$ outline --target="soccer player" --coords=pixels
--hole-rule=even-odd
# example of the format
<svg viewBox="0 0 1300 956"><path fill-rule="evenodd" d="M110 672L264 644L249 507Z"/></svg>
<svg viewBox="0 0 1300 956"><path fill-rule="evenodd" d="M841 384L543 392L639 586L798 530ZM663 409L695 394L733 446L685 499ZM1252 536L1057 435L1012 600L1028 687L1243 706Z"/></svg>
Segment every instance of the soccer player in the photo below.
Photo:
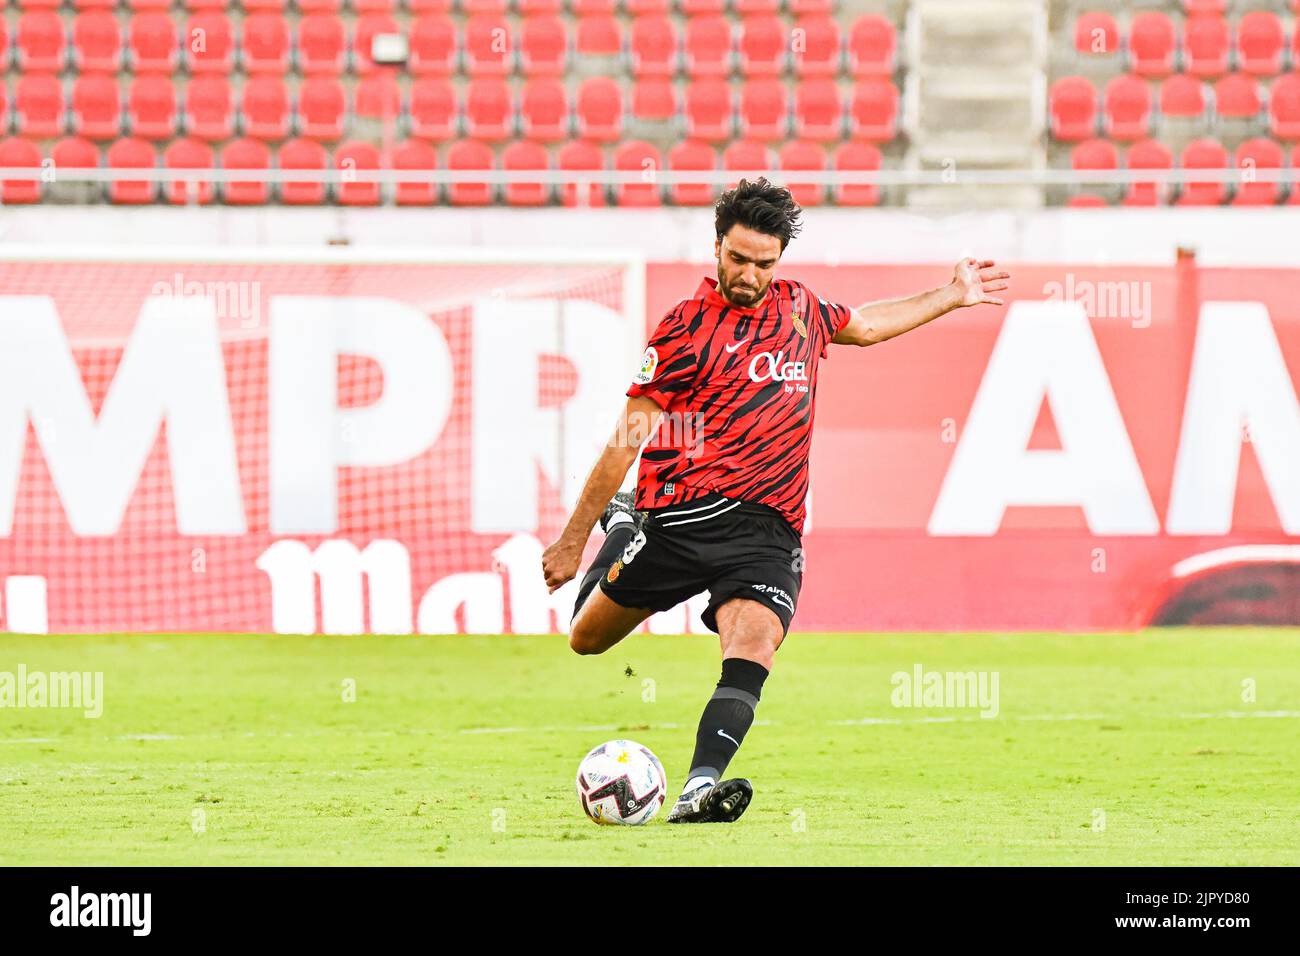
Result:
<svg viewBox="0 0 1300 956"><path fill-rule="evenodd" d="M762 179L742 182L719 198L715 208L717 279L709 277L668 312L651 336L614 436L598 458L562 535L543 553L543 573L551 592L576 576L586 540L598 518L607 537L580 584L569 640L578 654L600 654L610 649L654 612L668 609L707 589L711 595L702 621L720 635L722 676L700 719L690 772L668 822L731 822L741 817L753 794L749 780L721 778L751 727L763 685L795 612L804 568L801 545L818 366L831 344L869 346L905 333L960 307L1003 303L991 294L1007 289L1008 273L994 270L994 262L966 258L957 264L951 283L911 297L850 307L824 301L799 281L773 277L786 245L799 233L801 210L787 190ZM641 456L635 497L617 492L638 452Z"/></svg>

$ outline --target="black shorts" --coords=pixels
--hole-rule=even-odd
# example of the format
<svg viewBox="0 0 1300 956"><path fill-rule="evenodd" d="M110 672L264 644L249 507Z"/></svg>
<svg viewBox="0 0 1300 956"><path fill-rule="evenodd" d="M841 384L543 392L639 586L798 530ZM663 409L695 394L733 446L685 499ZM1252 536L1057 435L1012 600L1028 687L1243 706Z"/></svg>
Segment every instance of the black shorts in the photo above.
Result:
<svg viewBox="0 0 1300 956"><path fill-rule="evenodd" d="M709 630L717 631L716 610L732 597L756 600L776 613L787 633L796 608L802 579L803 555L800 536L779 512L767 506L729 498L713 493L688 502L647 511L640 531L600 581L600 587L617 605L663 612L703 591L710 591L710 601L701 618Z"/></svg>

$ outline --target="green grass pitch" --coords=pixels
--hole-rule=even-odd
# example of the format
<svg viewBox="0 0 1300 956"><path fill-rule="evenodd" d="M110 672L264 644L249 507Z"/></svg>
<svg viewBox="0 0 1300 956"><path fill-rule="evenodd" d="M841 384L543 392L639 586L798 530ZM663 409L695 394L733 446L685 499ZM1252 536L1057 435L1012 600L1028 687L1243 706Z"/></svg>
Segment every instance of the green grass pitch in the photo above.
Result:
<svg viewBox="0 0 1300 956"><path fill-rule="evenodd" d="M692 753L695 721L718 676L715 638L635 636L601 657L578 658L559 637L0 636L0 672L102 671L104 713L96 720L66 709L0 708L0 864L308 864L1067 865L1300 865L1300 630L1224 629L1109 635L792 635L780 651L754 726L729 773L752 778L757 795L746 816L734 826L668 826L665 811L644 828L597 827L582 815L572 786L577 762L597 742L624 735L650 746L664 761L674 797ZM891 676L919 665L928 671L997 672L1000 712L990 720L974 709L894 707Z"/></svg>

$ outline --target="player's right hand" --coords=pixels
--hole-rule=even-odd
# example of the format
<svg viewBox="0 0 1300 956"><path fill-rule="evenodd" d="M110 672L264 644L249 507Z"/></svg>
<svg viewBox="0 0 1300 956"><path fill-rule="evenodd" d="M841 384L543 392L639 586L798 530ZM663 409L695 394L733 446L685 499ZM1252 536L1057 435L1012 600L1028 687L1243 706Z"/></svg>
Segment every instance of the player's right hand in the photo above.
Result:
<svg viewBox="0 0 1300 956"><path fill-rule="evenodd" d="M576 543L561 537L544 551L542 558L542 569L549 592L553 592L575 577L580 564L583 547L581 543Z"/></svg>

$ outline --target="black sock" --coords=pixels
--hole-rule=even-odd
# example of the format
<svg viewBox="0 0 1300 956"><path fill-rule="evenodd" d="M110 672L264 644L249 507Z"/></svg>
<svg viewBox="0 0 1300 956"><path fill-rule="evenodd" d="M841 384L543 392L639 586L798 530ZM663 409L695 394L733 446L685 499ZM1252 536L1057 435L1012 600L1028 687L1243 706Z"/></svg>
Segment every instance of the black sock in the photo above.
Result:
<svg viewBox="0 0 1300 956"><path fill-rule="evenodd" d="M687 780L699 776L706 776L719 780L744 738L754 719L755 711L768 670L756 662L730 657L722 662L722 676L712 697L704 709L697 732L696 746Z"/></svg>
<svg viewBox="0 0 1300 956"><path fill-rule="evenodd" d="M621 554L631 539L635 531L635 525L631 522L621 522L607 533L606 538L597 555L588 569L581 583L574 607L574 619L600 578L606 574L614 562Z"/></svg>

